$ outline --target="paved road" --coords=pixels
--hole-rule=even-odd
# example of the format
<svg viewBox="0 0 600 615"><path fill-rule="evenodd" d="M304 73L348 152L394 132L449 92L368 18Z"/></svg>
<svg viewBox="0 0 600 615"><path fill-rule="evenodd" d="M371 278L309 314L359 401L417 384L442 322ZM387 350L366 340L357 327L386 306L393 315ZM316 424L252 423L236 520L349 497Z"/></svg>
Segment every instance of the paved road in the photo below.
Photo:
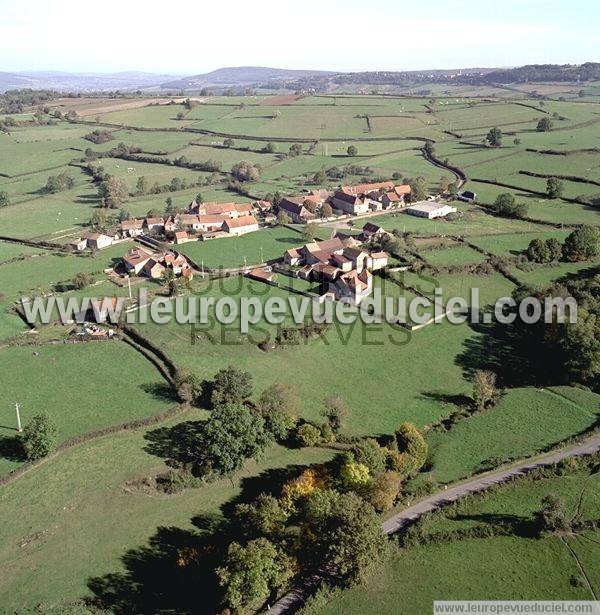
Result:
<svg viewBox="0 0 600 615"><path fill-rule="evenodd" d="M484 490L492 486L506 481L513 477L523 475L532 470L544 466L551 465L568 457L581 456L591 454L600 450L600 433L588 438L579 443L551 453L520 462L507 469L490 472L431 495L402 510L382 523L382 529L385 534L391 535L417 519L422 515L466 495ZM302 586L293 589L274 604L267 612L271 615L282 615L300 608L309 593L306 587Z"/></svg>

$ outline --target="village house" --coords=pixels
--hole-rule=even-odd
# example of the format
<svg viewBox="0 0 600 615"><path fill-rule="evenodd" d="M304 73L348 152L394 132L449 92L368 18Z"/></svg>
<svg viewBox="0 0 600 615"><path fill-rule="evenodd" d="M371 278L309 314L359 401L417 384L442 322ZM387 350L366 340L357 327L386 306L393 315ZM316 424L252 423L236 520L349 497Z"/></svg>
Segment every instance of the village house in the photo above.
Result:
<svg viewBox="0 0 600 615"><path fill-rule="evenodd" d="M335 191L331 200L332 206L349 214L358 215L367 213L370 211L378 211L392 207L397 207L402 205L406 196L411 192L410 186L406 185L395 186L392 181L344 186Z"/></svg>
<svg viewBox="0 0 600 615"><path fill-rule="evenodd" d="M374 241L379 240L388 235L388 232L380 226L370 222L369 222L364 225L362 229L361 238L365 242Z"/></svg>
<svg viewBox="0 0 600 615"><path fill-rule="evenodd" d="M443 205L436 202L430 202L426 203L421 203L410 206L406 208L406 213L412 215L431 219L444 217L451 213L455 213L457 209L448 205Z"/></svg>
<svg viewBox="0 0 600 615"><path fill-rule="evenodd" d="M92 233L84 236L88 247L93 250L100 250L109 246L113 243L114 239L113 237L100 233Z"/></svg>
<svg viewBox="0 0 600 615"><path fill-rule="evenodd" d="M202 226L200 222L198 214L181 214L176 217L177 226L187 230L193 230L197 231L201 229Z"/></svg>
<svg viewBox="0 0 600 615"><path fill-rule="evenodd" d="M369 212L371 203L370 199L364 198L357 194L349 191L345 188L335 191L331 201L332 206L336 209L340 210L348 214L357 215L365 214ZM376 201L372 203L376 205Z"/></svg>
<svg viewBox="0 0 600 615"><path fill-rule="evenodd" d="M366 269L359 273L355 270L353 270L340 276L330 285L330 289L338 300L348 300L357 306L363 299L371 294L373 287L373 277L370 271Z"/></svg>
<svg viewBox="0 0 600 615"><path fill-rule="evenodd" d="M198 222L200 230L204 232L213 232L222 230L225 222L234 220L238 219L228 218L221 215L209 214L204 215L198 215Z"/></svg>
<svg viewBox="0 0 600 615"><path fill-rule="evenodd" d="M226 203L218 203L214 202L204 203L198 203L194 199L188 206L188 213L203 216L207 215L212 216L220 216L224 218L236 218L238 217L252 214L255 210L254 206L250 203L238 204L232 202Z"/></svg>
<svg viewBox="0 0 600 615"><path fill-rule="evenodd" d="M140 219L131 219L129 220L123 220L120 224L120 231L122 237L135 237L139 236L143 234L143 229L144 221Z"/></svg>
<svg viewBox="0 0 600 615"><path fill-rule="evenodd" d="M122 260L128 274L138 275L144 266L153 255L150 251L140 247L133 247L128 250Z"/></svg>
<svg viewBox="0 0 600 615"><path fill-rule="evenodd" d="M161 278L165 271L166 267L160 262L154 258L150 258L144 265L141 271L141 275L152 279L156 279Z"/></svg>
<svg viewBox="0 0 600 615"><path fill-rule="evenodd" d="M165 254L161 262L163 264L167 267L171 268L176 275L181 275L185 269L190 267L187 261L181 253L174 251Z"/></svg>
<svg viewBox="0 0 600 615"><path fill-rule="evenodd" d="M270 201L266 200L259 200L254 203L254 205L255 209L264 214L268 212L272 209L272 204Z"/></svg>
<svg viewBox="0 0 600 615"><path fill-rule="evenodd" d="M387 266L389 257L387 253L383 251L373 252L370 254L371 260L371 270L374 271L381 269Z"/></svg>
<svg viewBox="0 0 600 615"><path fill-rule="evenodd" d="M305 223L316 218L315 214L310 211L303 205L307 197L285 197L280 202L278 206L279 210L287 214L291 218L294 223Z"/></svg>
<svg viewBox="0 0 600 615"><path fill-rule="evenodd" d="M258 223L254 216L250 215L248 216L243 216L233 219L228 219L223 222L222 229L227 232L233 235L240 235L260 229Z"/></svg>
<svg viewBox="0 0 600 615"><path fill-rule="evenodd" d="M180 244L185 243L191 240L187 232L185 231L176 231L174 234L174 243L176 244Z"/></svg>
<svg viewBox="0 0 600 615"><path fill-rule="evenodd" d="M115 297L105 297L101 299L91 299L91 308L85 316L85 321L92 321L98 323L106 323L109 317L116 313L116 309L118 305L118 299ZM107 332L101 329L97 332L104 331L104 336ZM99 333L98 336L102 336Z"/></svg>
<svg viewBox="0 0 600 615"><path fill-rule="evenodd" d="M174 232L178 230L178 223L175 217L171 216L170 216L165 220L164 227L165 233L170 232Z"/></svg>
<svg viewBox="0 0 600 615"><path fill-rule="evenodd" d="M161 217L148 217L144 219L143 227L147 231L164 232L165 228L165 220Z"/></svg>
<svg viewBox="0 0 600 615"><path fill-rule="evenodd" d="M471 191L467 190L458 193L457 198L463 201L468 202L474 202L477 198L477 194Z"/></svg>
<svg viewBox="0 0 600 615"><path fill-rule="evenodd" d="M302 259L299 249L292 248L284 251L284 263L290 266L296 266L300 264Z"/></svg>

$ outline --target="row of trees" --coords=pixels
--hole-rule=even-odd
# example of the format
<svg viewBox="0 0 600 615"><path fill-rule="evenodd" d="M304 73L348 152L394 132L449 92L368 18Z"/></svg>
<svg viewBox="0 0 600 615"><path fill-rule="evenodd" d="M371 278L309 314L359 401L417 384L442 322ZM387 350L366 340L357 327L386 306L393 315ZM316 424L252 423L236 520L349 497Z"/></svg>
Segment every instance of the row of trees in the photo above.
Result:
<svg viewBox="0 0 600 615"><path fill-rule="evenodd" d="M529 260L539 263L549 263L562 259L568 262L576 262L590 260L597 256L600 252L600 232L597 227L585 226L574 230L566 238L563 244L557 238L541 239L535 239L530 242L526 252Z"/></svg>

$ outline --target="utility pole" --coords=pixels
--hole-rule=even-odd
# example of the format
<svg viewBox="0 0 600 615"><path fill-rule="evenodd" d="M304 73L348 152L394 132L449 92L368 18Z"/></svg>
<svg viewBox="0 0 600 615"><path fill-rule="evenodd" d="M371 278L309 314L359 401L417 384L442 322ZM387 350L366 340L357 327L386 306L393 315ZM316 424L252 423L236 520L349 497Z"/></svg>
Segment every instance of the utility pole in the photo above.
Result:
<svg viewBox="0 0 600 615"><path fill-rule="evenodd" d="M19 433L23 431L21 424L20 411L20 405L19 403L15 403L16 416L17 420L17 430Z"/></svg>

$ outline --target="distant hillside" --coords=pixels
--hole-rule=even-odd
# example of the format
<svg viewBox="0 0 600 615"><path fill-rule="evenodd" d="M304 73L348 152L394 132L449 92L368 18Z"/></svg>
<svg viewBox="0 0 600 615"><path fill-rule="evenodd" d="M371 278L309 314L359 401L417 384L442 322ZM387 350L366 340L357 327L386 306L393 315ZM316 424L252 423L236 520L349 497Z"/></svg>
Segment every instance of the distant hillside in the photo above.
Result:
<svg viewBox="0 0 600 615"><path fill-rule="evenodd" d="M156 87L166 80L173 79L173 75L157 74L138 72L100 73L70 73L54 71L25 71L17 73L0 72L0 92L15 89L28 88L38 90L48 90L78 92L127 90L145 89Z"/></svg>
<svg viewBox="0 0 600 615"><path fill-rule="evenodd" d="M516 83L539 82L571 82L596 80L600 79L600 63L589 62L579 65L528 65L515 68L500 70L495 70L479 78L476 83L499 83L503 84Z"/></svg>
<svg viewBox="0 0 600 615"><path fill-rule="evenodd" d="M269 82L273 80L280 80L289 81L312 77L324 76L336 74L328 71L306 70L294 70L265 67L228 67L215 70L208 73L200 74L173 81L163 83L161 87L168 89L194 89L213 86L221 87L230 86L246 86Z"/></svg>

